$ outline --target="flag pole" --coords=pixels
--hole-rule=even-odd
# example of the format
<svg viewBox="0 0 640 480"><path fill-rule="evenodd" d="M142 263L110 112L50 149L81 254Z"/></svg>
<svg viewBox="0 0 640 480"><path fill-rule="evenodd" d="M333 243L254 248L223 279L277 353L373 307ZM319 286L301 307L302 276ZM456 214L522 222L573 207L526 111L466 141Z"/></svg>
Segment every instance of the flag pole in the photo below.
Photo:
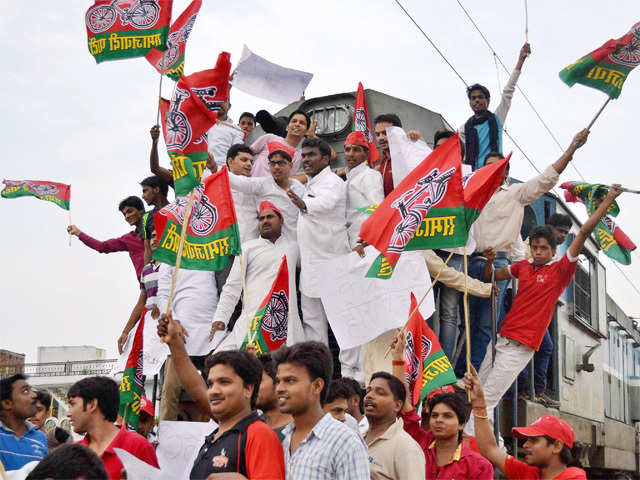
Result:
<svg viewBox="0 0 640 480"><path fill-rule="evenodd" d="M446 266L453 255L453 252L451 252L440 268L431 284L422 298L415 308L410 313L407 321L398 334L404 334L411 319L433 288L438 281L441 274ZM384 358L387 358L390 352L392 347L390 345L385 353Z"/></svg>
<svg viewBox="0 0 640 480"><path fill-rule="evenodd" d="M71 226L72 224L72 222L70 210L70 206L69 204L69 209L67 210L68 214L67 216L68 218L68 225ZM73 234L69 233L68 243L69 247L71 247L72 241L72 235Z"/></svg>
<svg viewBox="0 0 640 480"><path fill-rule="evenodd" d="M169 294L166 315L168 315L171 309L172 300L174 295L178 272L180 267L183 249L186 237L186 234L193 206L193 201L195 192L194 188L190 194L184 217L179 245L177 253L176 262L173 273L171 286Z"/></svg>
<svg viewBox="0 0 640 480"><path fill-rule="evenodd" d="M525 37L526 43L529 43L529 38L528 19L528 4L527 0L524 0L525 20Z"/></svg>
<svg viewBox="0 0 640 480"><path fill-rule="evenodd" d="M620 189L621 191L636 194L640 194L640 190L632 189L624 187L621 187ZM610 188L613 186L609 185L605 185L606 188Z"/></svg>
<svg viewBox="0 0 640 480"><path fill-rule="evenodd" d="M607 99L586 128L588 130L590 130L593 125L600 115L611 99L611 97L607 97Z"/></svg>
<svg viewBox="0 0 640 480"><path fill-rule="evenodd" d="M464 251L464 271L465 275L464 280L464 293L463 298L464 314L465 330L466 352L466 371L470 374L471 368L470 337L469 313L468 300L468 287L467 283L468 275L468 269L467 250L465 244ZM467 393L469 401L471 400L470 395L470 390L468 390Z"/></svg>
<svg viewBox="0 0 640 480"><path fill-rule="evenodd" d="M165 53L164 51L162 55L161 68L159 86L157 114L156 121L156 125L159 125L160 119L160 107L162 95L162 86L164 73L165 57Z"/></svg>
<svg viewBox="0 0 640 480"><path fill-rule="evenodd" d="M241 252L237 259L240 261L241 277L242 286L243 292L243 308L244 313L247 323L247 327L250 328L250 323L248 313L247 295L246 282L246 278L245 269L243 261L243 255ZM255 340L256 333L254 332L248 343L249 344L253 343Z"/></svg>

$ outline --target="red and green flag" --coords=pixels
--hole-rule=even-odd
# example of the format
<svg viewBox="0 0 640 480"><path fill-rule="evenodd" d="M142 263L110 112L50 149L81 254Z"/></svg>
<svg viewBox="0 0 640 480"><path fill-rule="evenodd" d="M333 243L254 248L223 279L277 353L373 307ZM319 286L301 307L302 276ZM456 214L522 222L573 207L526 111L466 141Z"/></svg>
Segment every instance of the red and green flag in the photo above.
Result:
<svg viewBox="0 0 640 480"><path fill-rule="evenodd" d="M11 199L26 196L34 196L39 199L52 202L66 210L70 210L70 185L55 182L31 180L9 180L5 179L2 184L6 185L0 194L3 198Z"/></svg>
<svg viewBox="0 0 640 480"><path fill-rule="evenodd" d="M218 57L215 67L180 78L176 86L171 103L166 113L164 130L166 147L168 152L175 152L186 153L189 146L198 146L202 148L202 138L215 122L222 103L229 98L229 75L231 66L229 53L223 51Z"/></svg>
<svg viewBox="0 0 640 480"><path fill-rule="evenodd" d="M637 248L631 239L619 228L611 217L616 217L620 210L618 204L614 201L609 208L606 215L603 217L596 227L593 233L595 240L608 257L622 264L627 265L631 264L631 252ZM597 209L600 203L608 193L608 187L601 184L591 184L580 182L565 182L559 186L565 190L565 200L568 202L579 202L585 205L588 215L591 216Z"/></svg>
<svg viewBox="0 0 640 480"><path fill-rule="evenodd" d="M394 266L403 251L458 247L466 245L470 228L487 202L502 182L508 158L484 167L463 178L461 164L461 154L459 138L456 134L436 149L391 192L363 224L359 237L376 248L386 259L390 266Z"/></svg>
<svg viewBox="0 0 640 480"><path fill-rule="evenodd" d="M603 91L611 98L615 99L619 97L623 85L628 75L640 62L640 22L634 25L628 33L617 39L611 39L599 48L586 55L564 69L559 73L560 79L570 87L577 83Z"/></svg>
<svg viewBox="0 0 640 480"><path fill-rule="evenodd" d="M370 124L364 89L362 83L359 82L355 101L353 121L353 131L358 131L363 133L367 139L369 156L368 161L370 167L379 159L379 153L376 147Z"/></svg>
<svg viewBox="0 0 640 480"><path fill-rule="evenodd" d="M144 388L145 378L143 374L143 340L144 320L147 309L143 308L135 333L132 347L127 360L120 385L119 415L123 418L123 426L132 431L137 431L141 406L141 397L144 396Z"/></svg>
<svg viewBox="0 0 640 480"><path fill-rule="evenodd" d="M241 348L246 348L247 344L252 343L256 345L258 354L272 352L278 349L286 342L288 334L289 306L289 276L286 256L283 256L281 264L271 289L263 301L250 323L247 335L244 340Z"/></svg>
<svg viewBox="0 0 640 480"><path fill-rule="evenodd" d="M181 269L218 271L225 268L231 255L239 255L241 251L237 219L231 194L227 168L222 169L206 178L204 182L195 187L192 212L189 221L182 254ZM153 256L155 260L175 266L184 219L188 203L188 197L176 197L176 200L154 214L154 226L159 238L157 248Z"/></svg>
<svg viewBox="0 0 640 480"><path fill-rule="evenodd" d="M413 406L417 405L436 389L447 385L454 384L457 380L450 361L444 353L436 335L424 319L417 308L417 302L415 296L411 292L411 299L410 314L415 311L408 321L405 336L406 343L405 352L405 374L411 395Z"/></svg>
<svg viewBox="0 0 640 480"><path fill-rule="evenodd" d="M193 0L190 4L174 22L170 27L166 43L166 49L164 53L157 49L152 49L146 56L147 59L156 70L160 73L164 73L170 78L176 81L184 75L184 64L186 47L186 43L202 4L202 0Z"/></svg>
<svg viewBox="0 0 640 480"><path fill-rule="evenodd" d="M166 46L173 0L95 0L93 5L86 11L85 18L89 51L94 56L96 63L145 56L154 48L164 50Z"/></svg>

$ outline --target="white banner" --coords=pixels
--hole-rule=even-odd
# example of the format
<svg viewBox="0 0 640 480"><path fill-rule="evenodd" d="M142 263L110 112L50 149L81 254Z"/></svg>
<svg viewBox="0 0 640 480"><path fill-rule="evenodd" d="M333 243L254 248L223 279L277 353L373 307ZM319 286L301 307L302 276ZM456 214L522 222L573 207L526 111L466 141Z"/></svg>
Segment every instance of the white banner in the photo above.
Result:
<svg viewBox="0 0 640 480"><path fill-rule="evenodd" d="M420 251L404 252L395 266L393 275L388 279L365 278L366 274L379 253L374 247L369 246L365 248L365 257L361 258L354 252L337 257L322 264L319 269L319 276L326 279L321 288L321 299L331 327L341 349L346 349L362 345L389 330L402 327L408 320L410 301L410 292L414 293L418 301L423 297L431 282L424 258ZM433 295L431 291L420 307L420 312L426 320L434 313Z"/></svg>
<svg viewBox="0 0 640 480"><path fill-rule="evenodd" d="M168 475L164 472L146 463L125 450L120 448L114 448L115 452L121 461L126 472L126 476L127 480L169 480L172 478L176 478Z"/></svg>
<svg viewBox="0 0 640 480"><path fill-rule="evenodd" d="M170 478L179 480L188 479L199 449L203 445L205 437L214 431L217 426L216 422L197 422L169 421L161 420L158 427L158 445L156 452L159 464L163 473Z"/></svg>
<svg viewBox="0 0 640 480"><path fill-rule="evenodd" d="M232 82L233 86L249 94L284 105L298 101L311 81L313 74L280 66L261 57L252 52L244 45L242 56L235 70L235 75Z"/></svg>
<svg viewBox="0 0 640 480"><path fill-rule="evenodd" d="M431 153L431 149L424 140L412 141L401 127L389 126L386 130L390 152L393 163L392 175L394 187L398 186L400 182L426 158Z"/></svg>

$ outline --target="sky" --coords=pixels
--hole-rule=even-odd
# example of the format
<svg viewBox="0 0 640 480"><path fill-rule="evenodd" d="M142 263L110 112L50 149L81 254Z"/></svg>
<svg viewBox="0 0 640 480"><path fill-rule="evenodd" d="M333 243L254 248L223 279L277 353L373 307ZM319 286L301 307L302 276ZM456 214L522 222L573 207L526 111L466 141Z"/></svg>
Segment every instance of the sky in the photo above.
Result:
<svg viewBox="0 0 640 480"><path fill-rule="evenodd" d="M0 178L60 181L72 184L71 215L73 223L90 235L102 240L123 235L130 229L116 207L123 197L142 194L138 182L148 176L149 128L155 123L159 76L144 58L96 64L87 49L84 14L91 1L38 1L5 3L0 21L0 50L5 56L0 85L4 113L0 121L5 153L0 161ZM230 51L233 65L239 58L244 44L269 61L315 74L306 92L307 99L356 89L357 83L441 113L451 125L460 125L471 115L462 83L393 0L238 2L204 1L187 46L186 74L213 67L219 51ZM110 357L117 355L116 342L140 293L127 253L102 255L86 247L74 237L71 248L66 234L67 212L47 202L24 198L0 201L0 215L5 233L0 237L1 266L0 287L1 348L28 354L26 362L36 362L37 346L92 345L107 349ZM601 92L577 85L570 89L558 79L558 71L612 38L622 36L640 16L636 0L618 1L613 9L593 0L558 2L540 0L529 3L529 40L533 49L518 83L563 146L567 146L576 132L585 127L606 98ZM576 153L573 162L588 182L640 187L640 172L634 152L640 96L640 73L631 73L619 99L609 104L593 128L588 143ZM407 10L468 83L480 82L492 90L495 108L508 75L496 69L493 55L456 1L446 0L400 0ZM510 70L525 39L524 1L460 1ZM561 151L517 91L505 127L540 171L561 155ZM640 315L640 295L603 254L599 256L607 270L607 290L628 315ZM622 209L617 221L631 238L640 243L640 223L636 222L640 196L626 194L617 199ZM240 112L267 109L273 113L283 107L233 90L230 115L236 121ZM526 181L536 171L505 137L504 152L514 151L510 175ZM640 289L640 258L633 253L633 265L620 268ZM569 167L559 181L580 180L576 171ZM188 4L188 0L174 0L174 19ZM170 97L174 82L164 79L163 96ZM584 207L573 208L584 221ZM161 162L169 165L161 143Z"/></svg>

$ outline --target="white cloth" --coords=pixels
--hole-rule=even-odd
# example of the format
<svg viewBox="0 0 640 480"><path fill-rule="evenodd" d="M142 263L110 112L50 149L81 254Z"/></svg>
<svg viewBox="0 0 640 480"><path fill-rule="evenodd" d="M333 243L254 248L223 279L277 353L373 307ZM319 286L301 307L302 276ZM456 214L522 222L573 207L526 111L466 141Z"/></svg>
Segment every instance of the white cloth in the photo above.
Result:
<svg viewBox="0 0 640 480"><path fill-rule="evenodd" d="M364 366L364 346L360 346L347 349L341 349L339 353L339 360L341 364L341 373L342 377L348 377L353 378L360 383L365 383Z"/></svg>
<svg viewBox="0 0 640 480"><path fill-rule="evenodd" d="M179 269L174 295L171 308L174 319L180 321L189 334L186 345L187 353L191 356L204 355L209 353L209 336L212 320L218 300L215 272L209 271ZM163 263L160 267L160 276L158 282L157 304L161 312L166 311L174 267Z"/></svg>
<svg viewBox="0 0 640 480"><path fill-rule="evenodd" d="M297 235L301 261L301 273L300 288L301 292L310 297L319 297L322 284L331 280L318 274L318 267L322 262L350 252L346 227L346 187L345 182L332 172L328 166L307 181L302 199L306 205L308 212L299 214Z"/></svg>
<svg viewBox="0 0 640 480"><path fill-rule="evenodd" d="M412 141L401 127L389 126L386 130L390 151L390 155L393 160L392 178L395 187L432 152L431 148L423 140Z"/></svg>
<svg viewBox="0 0 640 480"><path fill-rule="evenodd" d="M328 345L328 321L321 299L307 296L301 292L301 306L303 318L303 328L306 341L317 341Z"/></svg>
<svg viewBox="0 0 640 480"><path fill-rule="evenodd" d="M346 223L350 247L352 248L356 246L362 224L370 215L359 211L357 209L379 204L384 200L384 194L382 176L378 171L372 169L364 162L352 169L347 169L346 174L347 179L346 184L347 193L346 214Z"/></svg>
<svg viewBox="0 0 640 480"><path fill-rule="evenodd" d="M364 437L368 431L369 427L369 423L367 417L363 416L361 420L358 423L359 431L361 436Z"/></svg>
<svg viewBox="0 0 640 480"><path fill-rule="evenodd" d="M226 121L218 120L208 132L208 151L212 154L217 165L221 167L226 164L227 154L230 147L235 144L244 144L244 132L232 122L228 117Z"/></svg>
<svg viewBox="0 0 640 480"><path fill-rule="evenodd" d="M303 95L314 74L280 66L269 61L255 54L244 44L242 55L235 71L233 86L249 94L284 105L298 101Z"/></svg>
<svg viewBox="0 0 640 480"><path fill-rule="evenodd" d="M259 234L257 216L258 210L255 197L252 195L235 189L231 186L230 190L233 198L236 215L238 222L238 226L241 242L245 242L257 238Z"/></svg>
<svg viewBox="0 0 640 480"><path fill-rule="evenodd" d="M490 423L493 425L493 412L503 396L517 378L519 374L534 356L535 350L516 341L497 335L495 360L492 367L492 356L491 343L487 346L487 350L478 374L483 386L486 408ZM474 421L470 420L464 430L469 436L474 436Z"/></svg>
<svg viewBox="0 0 640 480"><path fill-rule="evenodd" d="M259 211L259 206L262 201L268 201L274 204L281 212L284 218L284 222L282 228L282 235L288 240L297 244L297 227L299 211L298 207L291 201L284 189L279 186L271 176L265 177L246 177L229 173L229 179L231 188L237 192L241 192L254 198L256 211ZM297 196L302 197L304 190L302 183L295 179L290 179L290 188Z"/></svg>
<svg viewBox="0 0 640 480"><path fill-rule="evenodd" d="M246 304L231 333L220 345L219 350L239 349L248 333L248 324L271 289L281 263L283 255L286 255L289 278L289 322L287 340L288 345L304 341L304 336L298 313L295 278L298 255L296 245L281 236L274 243L261 237L249 241L242 244L243 255L236 258L223 288L213 320L227 324L242 293L241 258L245 268L246 298Z"/></svg>

